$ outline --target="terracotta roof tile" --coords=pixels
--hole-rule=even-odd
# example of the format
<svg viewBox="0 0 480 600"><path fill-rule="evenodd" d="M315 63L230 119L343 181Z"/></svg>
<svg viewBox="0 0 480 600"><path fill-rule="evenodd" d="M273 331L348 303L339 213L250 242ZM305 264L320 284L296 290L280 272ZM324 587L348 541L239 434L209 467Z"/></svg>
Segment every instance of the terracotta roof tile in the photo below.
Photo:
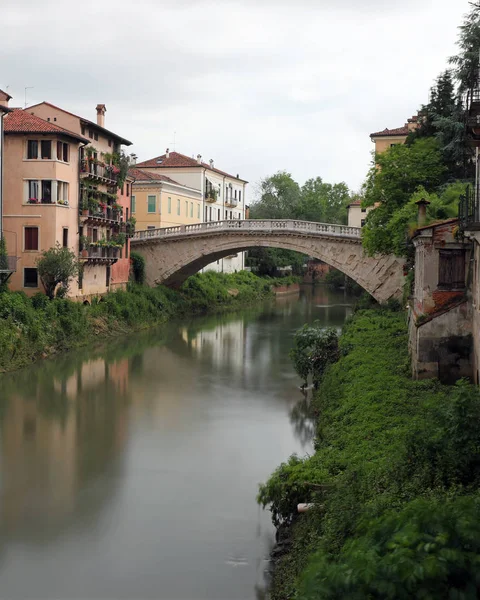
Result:
<svg viewBox="0 0 480 600"><path fill-rule="evenodd" d="M44 101L31 106L25 109L28 110L32 109L43 104L52 108L56 110L59 110L74 117L78 118L81 122L86 124L90 127L97 129L108 135L110 135L120 141L121 144L131 146L132 142L120 136L101 126L96 123L70 112L51 103Z"/></svg>
<svg viewBox="0 0 480 600"><path fill-rule="evenodd" d="M79 135L45 120L26 111L21 109L16 109L4 116L4 133L30 133L59 134L64 135L87 144L89 140Z"/></svg>
<svg viewBox="0 0 480 600"><path fill-rule="evenodd" d="M176 181L164 175L154 172L148 172L134 167L129 169L128 174L136 180L134 181L163 181L168 183L172 183L178 185L183 185Z"/></svg>
<svg viewBox="0 0 480 600"><path fill-rule="evenodd" d="M370 135L371 138L376 137L381 137L406 135L410 134L407 126L403 126L403 127L392 129L385 128L383 131L372 133Z"/></svg>
<svg viewBox="0 0 480 600"><path fill-rule="evenodd" d="M148 168L176 168L201 167L219 174L225 176L235 179L237 179L237 177L214 167L213 168L208 164L203 162L198 163L196 159L176 152L170 152L167 159L166 154L147 160L137 164L137 167ZM248 184L247 181L240 178L238 180Z"/></svg>

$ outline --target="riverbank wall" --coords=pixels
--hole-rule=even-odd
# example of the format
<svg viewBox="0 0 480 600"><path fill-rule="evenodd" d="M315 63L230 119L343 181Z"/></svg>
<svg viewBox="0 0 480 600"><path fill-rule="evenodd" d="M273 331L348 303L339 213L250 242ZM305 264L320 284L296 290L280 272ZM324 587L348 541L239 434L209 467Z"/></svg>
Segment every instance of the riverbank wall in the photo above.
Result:
<svg viewBox="0 0 480 600"><path fill-rule="evenodd" d="M172 318L188 315L235 310L273 296L272 287L276 280L267 281L247 272L228 274L209 272L190 277L178 292L161 286L154 288L137 285L129 285L127 290L117 290L102 297L93 299L91 305L84 305L64 299L49 300L44 294L38 294L29 299L25 294L15 292L0 293L0 372L6 372L26 366L38 360L81 346L87 346L112 337L162 324Z"/></svg>
<svg viewBox="0 0 480 600"><path fill-rule="evenodd" d="M272 519L277 528L277 545L273 552L272 600L286 600L293 597L304 600L348 598L446 597L464 593L476 578L475 558L480 550L480 544L475 541L476 553L472 555L469 543L470 531L477 531L480 514L480 469L473 466L478 462L480 403L479 391L464 382L453 386L442 385L438 380L415 381L411 379L406 318L404 313L381 308L358 311L346 325L340 340L340 360L328 367L310 408L317 419L314 455L303 459L295 456L280 466L260 489L258 501L272 511ZM301 503L312 503L314 507L300 515L296 506ZM463 576L456 581L454 573L461 562Z"/></svg>

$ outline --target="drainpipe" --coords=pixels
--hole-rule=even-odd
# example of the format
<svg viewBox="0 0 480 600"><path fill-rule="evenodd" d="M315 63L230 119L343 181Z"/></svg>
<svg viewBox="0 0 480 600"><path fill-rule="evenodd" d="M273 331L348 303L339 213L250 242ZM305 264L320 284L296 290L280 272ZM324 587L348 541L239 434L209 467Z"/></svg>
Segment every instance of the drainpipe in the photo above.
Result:
<svg viewBox="0 0 480 600"><path fill-rule="evenodd" d="M0 109L0 240L3 236L3 144L4 146L3 120L4 112Z"/></svg>

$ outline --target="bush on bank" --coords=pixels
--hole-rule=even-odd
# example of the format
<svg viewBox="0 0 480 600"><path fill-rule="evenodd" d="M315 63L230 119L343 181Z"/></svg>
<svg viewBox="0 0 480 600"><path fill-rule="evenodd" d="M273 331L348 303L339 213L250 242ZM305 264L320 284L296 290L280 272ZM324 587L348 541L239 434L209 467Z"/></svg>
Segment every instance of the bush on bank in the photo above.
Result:
<svg viewBox="0 0 480 600"><path fill-rule="evenodd" d="M90 306L64 299L49 300L44 294L39 293L30 298L21 292L0 292L0 371L6 371L26 365L37 359L84 344L95 343L99 338L161 323L172 317L184 314L233 309L253 303L270 295L272 286L252 273L242 272L228 275L221 273L208 272L190 277L178 292L162 286L152 288L130 283L126 291L119 290L93 300Z"/></svg>
<svg viewBox="0 0 480 600"><path fill-rule="evenodd" d="M289 523L290 551L278 561L271 597L275 600L295 597L304 600L352 598L477 598L480 591L479 565L480 467L480 397L477 389L464 383L448 388L434 380L413 382L410 378L405 318L402 313L378 309L359 311L346 326L340 341L340 360L327 369L313 403L318 419L314 456L304 459L294 457L280 467L260 489L258 501L271 507L274 523ZM314 502L315 508L298 517L295 506L301 502Z"/></svg>

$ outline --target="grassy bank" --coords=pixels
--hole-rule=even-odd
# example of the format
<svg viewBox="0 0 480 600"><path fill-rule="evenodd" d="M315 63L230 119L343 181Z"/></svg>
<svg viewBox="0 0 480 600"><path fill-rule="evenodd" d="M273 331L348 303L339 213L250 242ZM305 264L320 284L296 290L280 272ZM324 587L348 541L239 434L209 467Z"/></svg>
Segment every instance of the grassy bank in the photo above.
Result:
<svg viewBox="0 0 480 600"><path fill-rule="evenodd" d="M477 389L463 383L449 389L435 381L414 382L410 379L405 318L402 313L379 309L359 311L346 326L341 339L339 361L328 368L312 405L318 419L314 455L305 459L292 458L280 467L260 490L259 500L270 507L281 538L271 595L274 600L292 598L308 599L427 598L477 598L480 588L477 572L480 559L480 497L478 493L480 478L480 401ZM299 502L313 502L315 507L300 517L295 510Z"/></svg>
<svg viewBox="0 0 480 600"><path fill-rule="evenodd" d="M112 292L88 306L62 299L48 300L42 293L29 298L23 293L8 292L0 293L0 371L8 371L30 364L36 360L83 345L93 344L104 337L125 333L163 323L170 318L188 314L196 314L240 308L256 302L271 295L271 285L255 275L245 272L229 274L209 272L190 277L178 292L161 286L154 288L129 284L128 290Z"/></svg>

